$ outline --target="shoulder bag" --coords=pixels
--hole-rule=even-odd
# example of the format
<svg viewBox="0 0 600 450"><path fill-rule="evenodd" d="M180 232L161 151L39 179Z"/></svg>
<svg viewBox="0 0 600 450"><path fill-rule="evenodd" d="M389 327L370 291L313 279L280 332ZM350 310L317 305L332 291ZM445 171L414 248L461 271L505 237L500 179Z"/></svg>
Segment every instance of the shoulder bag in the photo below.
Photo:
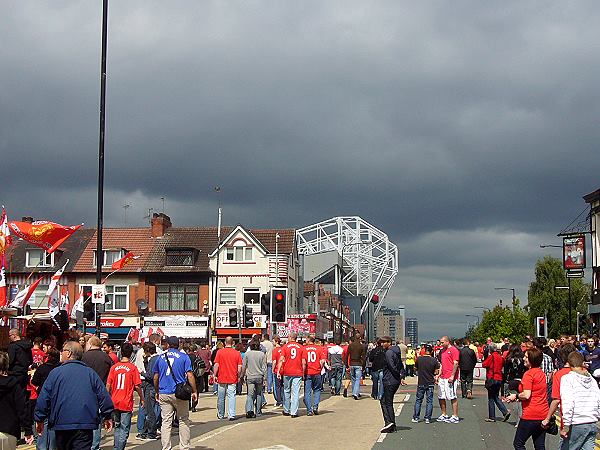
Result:
<svg viewBox="0 0 600 450"><path fill-rule="evenodd" d="M494 375L494 359L493 354L494 356L493 352L489 357L492 358L492 365L490 371L491 369L491 376L490 378L486 378L485 384L485 388L487 389L491 389L494 384L495 381L493 377Z"/></svg>
<svg viewBox="0 0 600 450"><path fill-rule="evenodd" d="M165 353L165 358L170 370L171 375L175 383L175 397L178 399L188 401L191 399L192 393L192 388L188 383L187 379L182 383L177 383L177 380L174 374L173 369L169 360L167 353Z"/></svg>

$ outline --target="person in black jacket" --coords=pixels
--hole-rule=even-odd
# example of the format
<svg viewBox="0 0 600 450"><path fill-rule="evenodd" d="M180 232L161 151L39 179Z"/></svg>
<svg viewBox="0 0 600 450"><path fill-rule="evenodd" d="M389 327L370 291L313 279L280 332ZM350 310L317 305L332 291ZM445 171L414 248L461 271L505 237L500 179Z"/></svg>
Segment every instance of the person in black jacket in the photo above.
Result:
<svg viewBox="0 0 600 450"><path fill-rule="evenodd" d="M26 388L29 380L28 375L28 370L33 363L33 359L31 350L33 346L30 341L22 339L21 332L17 329L9 329L9 337L10 343L8 346L8 355L9 359L8 374L14 376L23 390L27 399Z"/></svg>
<svg viewBox="0 0 600 450"><path fill-rule="evenodd" d="M383 373L383 395L380 401L385 425L380 431L382 433L396 432L395 413L393 406L394 396L398 389L400 384L404 384L405 372L401 357L401 352L398 346L392 345L390 336L381 337L382 346L386 351L385 356L386 362Z"/></svg>
<svg viewBox="0 0 600 450"><path fill-rule="evenodd" d="M470 342L467 338L462 341L463 346L459 349L459 360L460 378L462 398L472 399L473 381L473 375L474 369L477 363L477 357L474 351L469 346Z"/></svg>
<svg viewBox="0 0 600 450"><path fill-rule="evenodd" d="M21 436L21 432L24 431L27 444L33 443L32 428L32 422L27 409L26 400L23 390L19 388L19 379L13 376L8 375L9 361L8 353L0 352L0 447L4 450L12 450L16 449L17 441Z"/></svg>
<svg viewBox="0 0 600 450"><path fill-rule="evenodd" d="M380 339L378 339L376 345L369 353L369 360L371 363L371 370L370 368L372 383L372 392L371 397L374 399L381 400L383 393L383 372L386 362L385 355L386 351L383 347Z"/></svg>
<svg viewBox="0 0 600 450"><path fill-rule="evenodd" d="M60 366L60 352L54 348L49 348L47 354L47 361L39 367L36 370L32 378L31 383L36 389L38 393L40 392L44 383L53 369ZM37 450L56 450L56 445L55 434L53 429L49 429L47 425L47 420L44 424L44 429L38 437L36 445Z"/></svg>

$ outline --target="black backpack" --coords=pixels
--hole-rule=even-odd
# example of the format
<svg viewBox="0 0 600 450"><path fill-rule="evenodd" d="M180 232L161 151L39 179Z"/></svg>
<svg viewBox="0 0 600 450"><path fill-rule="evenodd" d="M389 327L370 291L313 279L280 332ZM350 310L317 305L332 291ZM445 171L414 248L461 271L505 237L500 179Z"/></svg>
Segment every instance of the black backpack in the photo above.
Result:
<svg viewBox="0 0 600 450"><path fill-rule="evenodd" d="M195 377L202 377L206 372L206 364L202 357L197 357L194 362L192 366L192 370Z"/></svg>

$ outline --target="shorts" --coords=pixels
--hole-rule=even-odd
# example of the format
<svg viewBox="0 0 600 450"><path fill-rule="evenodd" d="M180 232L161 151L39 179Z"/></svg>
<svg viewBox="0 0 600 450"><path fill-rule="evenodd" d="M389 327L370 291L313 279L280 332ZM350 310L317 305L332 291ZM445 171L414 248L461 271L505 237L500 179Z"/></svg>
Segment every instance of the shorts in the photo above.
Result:
<svg viewBox="0 0 600 450"><path fill-rule="evenodd" d="M457 385L458 383L456 379L451 383L446 379L440 378L438 384L438 399L452 400L457 399Z"/></svg>

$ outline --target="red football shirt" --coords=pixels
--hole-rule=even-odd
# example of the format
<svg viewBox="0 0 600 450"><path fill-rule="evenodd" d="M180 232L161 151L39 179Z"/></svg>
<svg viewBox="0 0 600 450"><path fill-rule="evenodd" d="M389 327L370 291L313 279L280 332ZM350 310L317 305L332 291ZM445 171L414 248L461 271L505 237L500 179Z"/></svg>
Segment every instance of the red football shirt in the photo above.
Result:
<svg viewBox="0 0 600 450"><path fill-rule="evenodd" d="M303 347L296 342L290 342L283 346L281 350L281 354L285 359L282 369L281 373L285 376L303 376L302 359L303 351Z"/></svg>
<svg viewBox="0 0 600 450"><path fill-rule="evenodd" d="M41 365L42 364L46 361L47 357L47 355L42 349L32 348L31 353L32 351L32 355L33 363Z"/></svg>
<svg viewBox="0 0 600 450"><path fill-rule="evenodd" d="M132 412L134 402L133 395L135 387L141 384L140 374L136 366L132 362L114 364L110 369L106 384L111 386L111 398L114 404L115 410L126 412Z"/></svg>
<svg viewBox="0 0 600 450"><path fill-rule="evenodd" d="M322 347L312 344L304 346L303 352L303 357L306 361L307 367L306 371L308 375L317 375L321 373L321 364L320 362L322 358Z"/></svg>
<svg viewBox="0 0 600 450"><path fill-rule="evenodd" d="M242 366L242 360L240 352L231 347L225 347L217 352L214 363L219 365L217 376L217 382L221 384L234 384L238 382L238 366Z"/></svg>
<svg viewBox="0 0 600 450"><path fill-rule="evenodd" d="M277 371L279 359L281 355L281 347L275 347L272 352L272 367L273 373L277 373Z"/></svg>
<svg viewBox="0 0 600 450"><path fill-rule="evenodd" d="M521 383L519 391L527 390L531 390L531 396L529 400L522 400L522 418L528 420L541 420L545 419L548 412L547 389L546 377L543 371L539 368L531 368L524 373Z"/></svg>

